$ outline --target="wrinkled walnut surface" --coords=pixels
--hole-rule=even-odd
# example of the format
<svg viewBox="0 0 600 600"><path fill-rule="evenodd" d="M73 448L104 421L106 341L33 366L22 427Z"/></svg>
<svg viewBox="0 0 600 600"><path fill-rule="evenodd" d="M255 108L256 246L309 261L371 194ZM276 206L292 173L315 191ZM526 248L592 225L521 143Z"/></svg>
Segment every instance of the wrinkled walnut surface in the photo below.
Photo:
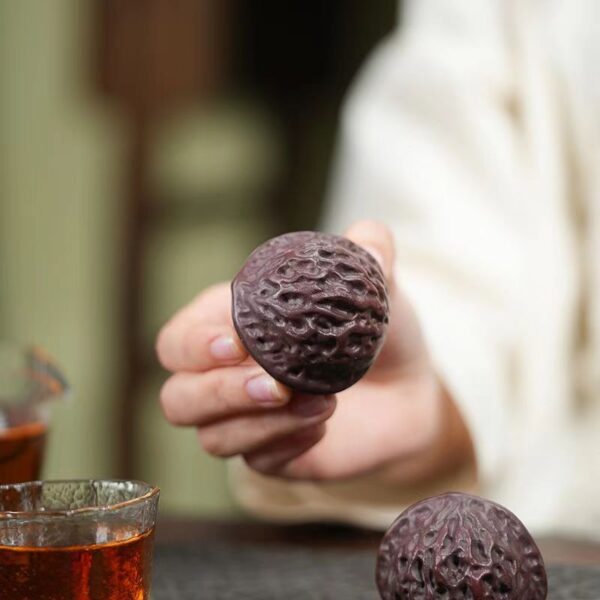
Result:
<svg viewBox="0 0 600 600"><path fill-rule="evenodd" d="M381 599L386 600L545 600L547 593L547 578L542 556L530 534L514 514L494 502L466 494L450 493L424 500L410 507L399 516L384 537L379 552L376 577Z"/></svg>
<svg viewBox="0 0 600 600"><path fill-rule="evenodd" d="M349 240L340 236L314 232L296 232L280 236L266 242L253 252L232 283L232 316L237 332L251 356L274 378L296 390L316 394L329 394L343 390L359 380L371 366L383 344L388 318L388 296L385 281L379 265L369 253Z"/></svg>

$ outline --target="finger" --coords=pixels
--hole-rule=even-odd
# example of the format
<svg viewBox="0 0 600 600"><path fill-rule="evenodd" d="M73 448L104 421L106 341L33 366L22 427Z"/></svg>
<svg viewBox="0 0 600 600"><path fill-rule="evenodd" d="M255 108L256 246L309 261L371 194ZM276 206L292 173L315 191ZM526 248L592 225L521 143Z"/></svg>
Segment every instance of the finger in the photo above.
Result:
<svg viewBox="0 0 600 600"><path fill-rule="evenodd" d="M325 421L333 414L336 403L335 396L320 396L298 395L285 408L275 409L263 414L246 415L218 422L198 429L198 435L203 448L212 455L226 457L251 453L279 439Z"/></svg>
<svg viewBox="0 0 600 600"><path fill-rule="evenodd" d="M219 366L239 364L249 356L232 327L215 325L186 323L182 321L171 326L166 326L159 336L157 347L157 354L162 365L171 372L184 371L195 371L202 372Z"/></svg>
<svg viewBox="0 0 600 600"><path fill-rule="evenodd" d="M160 396L161 405L166 418L173 424L181 426L204 425L223 418L253 411L281 407L289 401L292 394L289 389L255 366L251 367L238 366L215 369L204 373L181 372L171 376L163 386Z"/></svg>
<svg viewBox="0 0 600 600"><path fill-rule="evenodd" d="M326 430L326 424L323 423L307 428L278 441L274 442L255 452L244 455L244 459L248 466L257 471L266 475L276 475L287 463L303 454L318 443L324 437Z"/></svg>
<svg viewBox="0 0 600 600"><path fill-rule="evenodd" d="M363 220L355 223L346 231L344 235L370 252L380 265L386 278L391 279L393 272L393 266L395 258L395 254L393 234L388 227L381 223L371 220Z"/></svg>
<svg viewBox="0 0 600 600"><path fill-rule="evenodd" d="M247 358L247 354L232 325L230 312L231 302L229 287L226 283L210 288L201 294L191 303L178 312L162 329L157 338L156 351L161 364L170 371L204 371L225 364L236 364Z"/></svg>

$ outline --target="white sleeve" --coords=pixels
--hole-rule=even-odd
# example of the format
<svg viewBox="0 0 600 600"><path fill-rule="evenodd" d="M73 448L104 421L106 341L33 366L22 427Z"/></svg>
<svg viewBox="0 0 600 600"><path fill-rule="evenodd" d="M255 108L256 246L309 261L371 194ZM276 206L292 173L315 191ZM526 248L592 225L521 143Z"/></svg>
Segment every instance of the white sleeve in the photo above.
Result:
<svg viewBox="0 0 600 600"><path fill-rule="evenodd" d="M475 443L480 485L484 488L500 476L503 465L503 431L510 410L513 322L510 317L520 276L524 233L527 229L525 154L525 140L515 113L518 105L512 54L504 28L506 20L501 2L419 1L407 16L405 35L390 39L375 55L356 86L344 113L342 138L332 196L324 225L339 231L360 217L377 219L391 226L397 243L397 280L414 304L437 365L470 430Z"/></svg>

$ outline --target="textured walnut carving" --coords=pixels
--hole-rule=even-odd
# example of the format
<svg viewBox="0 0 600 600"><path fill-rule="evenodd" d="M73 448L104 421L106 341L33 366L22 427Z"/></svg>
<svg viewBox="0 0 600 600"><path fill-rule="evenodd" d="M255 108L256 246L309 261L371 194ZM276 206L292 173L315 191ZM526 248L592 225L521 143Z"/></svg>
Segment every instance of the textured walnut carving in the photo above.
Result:
<svg viewBox="0 0 600 600"><path fill-rule="evenodd" d="M369 253L346 238L334 235L312 232L296 232L283 235L266 242L253 252L232 283L232 314L235 327L247 350L258 363L277 380L299 391L318 394L334 393L349 387L364 375L375 359L383 343L388 321L388 295L383 275L377 262Z"/></svg>
<svg viewBox="0 0 600 600"><path fill-rule="evenodd" d="M516 516L501 506L488 500L464 494L450 493L424 500L410 507L398 517L384 537L380 548L377 566L377 583L382 600L545 600L547 593L547 578L542 556L530 534Z"/></svg>

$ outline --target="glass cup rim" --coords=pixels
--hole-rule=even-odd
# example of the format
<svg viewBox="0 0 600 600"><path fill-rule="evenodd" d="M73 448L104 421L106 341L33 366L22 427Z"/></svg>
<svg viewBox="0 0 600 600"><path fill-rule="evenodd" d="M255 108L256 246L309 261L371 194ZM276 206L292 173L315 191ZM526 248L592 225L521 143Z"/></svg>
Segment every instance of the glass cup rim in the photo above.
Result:
<svg viewBox="0 0 600 600"><path fill-rule="evenodd" d="M131 479L60 479L56 480L38 480L18 483L0 484L0 491L7 489L20 489L47 484L92 484L96 483L107 484L115 484L124 483L142 486L146 491L142 494L128 500L100 506L89 506L72 509L58 510L0 511L0 520L31 518L60 518L90 514L109 513L116 512L125 508L145 503L159 495L160 488L139 480Z"/></svg>

